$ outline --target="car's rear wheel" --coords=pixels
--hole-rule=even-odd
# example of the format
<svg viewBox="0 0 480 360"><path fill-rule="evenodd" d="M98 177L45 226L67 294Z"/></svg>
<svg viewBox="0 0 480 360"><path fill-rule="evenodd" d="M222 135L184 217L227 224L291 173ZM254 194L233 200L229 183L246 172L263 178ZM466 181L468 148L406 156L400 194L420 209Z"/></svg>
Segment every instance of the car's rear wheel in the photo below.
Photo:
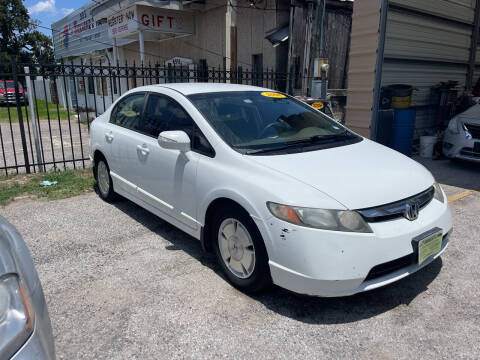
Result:
<svg viewBox="0 0 480 360"><path fill-rule="evenodd" d="M100 197L104 200L108 202L112 202L116 199L116 195L113 189L113 183L110 174L110 172L107 161L102 157L96 161L95 168L95 177L97 181L98 188Z"/></svg>
<svg viewBox="0 0 480 360"><path fill-rule="evenodd" d="M236 208L232 208L225 211L217 212L215 217L212 235L214 236L215 250L218 261L228 279L233 285L241 290L249 293L253 293L261 291L267 288L271 283L267 254L263 240L255 224L249 215L245 211Z"/></svg>

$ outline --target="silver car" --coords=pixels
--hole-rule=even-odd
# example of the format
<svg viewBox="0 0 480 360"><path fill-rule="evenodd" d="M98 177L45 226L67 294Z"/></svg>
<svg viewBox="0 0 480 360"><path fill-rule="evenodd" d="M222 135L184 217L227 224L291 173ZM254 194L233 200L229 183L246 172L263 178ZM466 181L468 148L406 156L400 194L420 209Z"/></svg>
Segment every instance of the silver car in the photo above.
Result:
<svg viewBox="0 0 480 360"><path fill-rule="evenodd" d="M55 359L54 345L51 324L42 288L29 251L21 236L12 225L7 222L4 218L0 217L0 359L36 359L40 360Z"/></svg>
<svg viewBox="0 0 480 360"><path fill-rule="evenodd" d="M456 116L450 120L449 124L444 136L443 143L443 152L445 156L454 159L466 160L476 162L480 162L480 104L476 104L464 112Z"/></svg>

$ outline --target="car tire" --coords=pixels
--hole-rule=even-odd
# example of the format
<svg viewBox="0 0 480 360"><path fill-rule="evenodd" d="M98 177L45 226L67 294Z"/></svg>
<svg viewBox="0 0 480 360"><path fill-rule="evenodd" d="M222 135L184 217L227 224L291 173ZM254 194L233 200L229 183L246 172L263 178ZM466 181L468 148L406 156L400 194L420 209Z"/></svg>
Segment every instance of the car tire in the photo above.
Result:
<svg viewBox="0 0 480 360"><path fill-rule="evenodd" d="M112 179L110 175L110 172L108 164L105 158L103 156L96 160L94 168L94 175L97 182L98 192L99 196L104 200L108 202L112 202L117 199L117 194L114 192Z"/></svg>
<svg viewBox="0 0 480 360"><path fill-rule="evenodd" d="M272 283L268 262L268 255L261 235L257 227L248 213L239 207L231 207L217 212L214 217L211 236L217 259L224 273L231 284L240 290L246 293L257 293L267 289Z"/></svg>

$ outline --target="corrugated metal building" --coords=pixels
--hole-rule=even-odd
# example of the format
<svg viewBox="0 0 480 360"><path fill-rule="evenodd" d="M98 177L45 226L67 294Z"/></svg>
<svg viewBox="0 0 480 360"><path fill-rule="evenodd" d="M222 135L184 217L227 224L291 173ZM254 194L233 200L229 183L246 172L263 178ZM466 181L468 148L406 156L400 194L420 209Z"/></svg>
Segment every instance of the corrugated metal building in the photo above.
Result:
<svg viewBox="0 0 480 360"><path fill-rule="evenodd" d="M361 134L375 138L378 121L378 110L381 87L392 84L408 84L418 88L414 93L413 103L417 110L416 127L416 137L432 130L439 124L435 106L439 99L432 95L431 87L442 81L457 80L462 90L471 87L471 82L475 83L480 75L480 68L474 64L480 65L480 52L476 45L478 26L476 19L476 4L480 2L476 0L371 0L355 2L353 16L350 59L348 79L349 85L346 120L347 125Z"/></svg>

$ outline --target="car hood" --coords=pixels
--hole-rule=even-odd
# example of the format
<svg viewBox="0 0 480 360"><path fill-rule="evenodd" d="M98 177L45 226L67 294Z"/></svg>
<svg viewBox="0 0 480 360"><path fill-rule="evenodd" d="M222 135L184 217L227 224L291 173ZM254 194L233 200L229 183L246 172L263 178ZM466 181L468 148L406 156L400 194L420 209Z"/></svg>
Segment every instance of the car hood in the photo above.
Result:
<svg viewBox="0 0 480 360"><path fill-rule="evenodd" d="M301 153L267 156L250 156L254 161L280 173L290 176L330 196L349 209L359 209L372 207L390 203L415 195L432 186L434 180L430 172L421 165L400 153L369 140L365 139L357 144Z"/></svg>
<svg viewBox="0 0 480 360"><path fill-rule="evenodd" d="M464 112L458 115L457 114L457 119L463 122L466 122L480 125L480 104L476 104L468 109Z"/></svg>

